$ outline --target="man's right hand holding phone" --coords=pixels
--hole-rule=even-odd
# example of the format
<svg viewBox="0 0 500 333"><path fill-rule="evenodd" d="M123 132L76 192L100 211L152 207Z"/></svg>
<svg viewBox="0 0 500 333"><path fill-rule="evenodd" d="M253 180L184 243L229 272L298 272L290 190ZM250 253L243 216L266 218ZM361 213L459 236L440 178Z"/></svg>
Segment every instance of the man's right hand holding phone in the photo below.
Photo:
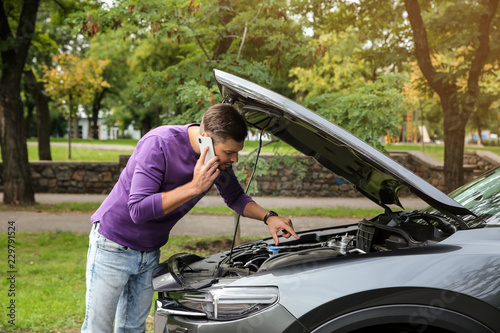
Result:
<svg viewBox="0 0 500 333"><path fill-rule="evenodd" d="M208 160L206 164L204 163L209 149L207 145L201 152L200 157L197 162L194 169L193 176L193 184L200 189L200 193L207 191L212 185L220 174L220 170L218 169L219 163L219 157L215 156Z"/></svg>

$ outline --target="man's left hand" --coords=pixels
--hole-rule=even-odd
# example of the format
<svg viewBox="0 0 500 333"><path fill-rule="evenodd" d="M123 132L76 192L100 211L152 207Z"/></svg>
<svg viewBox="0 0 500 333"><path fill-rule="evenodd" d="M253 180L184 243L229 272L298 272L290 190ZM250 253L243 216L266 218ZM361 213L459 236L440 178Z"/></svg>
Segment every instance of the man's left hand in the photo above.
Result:
<svg viewBox="0 0 500 333"><path fill-rule="evenodd" d="M299 237L296 233L293 227L293 223L292 223L291 219L279 216L272 216L267 219L267 224L269 228L271 234L277 246L279 243L278 236L278 232L282 231L282 236L286 238L293 236L297 239L299 239Z"/></svg>

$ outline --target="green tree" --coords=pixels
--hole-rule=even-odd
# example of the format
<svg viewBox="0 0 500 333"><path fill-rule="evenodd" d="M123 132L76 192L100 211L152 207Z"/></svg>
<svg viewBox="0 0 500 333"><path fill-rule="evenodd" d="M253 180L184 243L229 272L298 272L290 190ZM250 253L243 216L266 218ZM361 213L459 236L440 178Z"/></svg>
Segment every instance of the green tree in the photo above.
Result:
<svg viewBox="0 0 500 333"><path fill-rule="evenodd" d="M71 159L71 142L73 121L78 115L79 108L91 104L94 98L94 93L99 92L110 86L102 77L102 73L109 62L106 60L99 60L92 58L86 58L80 59L70 54L66 54L62 53L54 57L54 61L57 65L52 68L45 67L44 72L44 78L47 90L50 95L55 98L62 114L69 119L68 134L68 158Z"/></svg>
<svg viewBox="0 0 500 333"><path fill-rule="evenodd" d="M140 81L132 91L136 100L143 101L144 109L150 108L154 114L161 113L160 119L162 123L197 121L208 105L215 102L214 94L217 90L211 69L218 68L240 75L290 96L292 92L286 83L291 64L298 64L307 60L300 47L301 42L304 38L300 26L293 20L289 18L285 5L270 1L262 1L258 3L249 0L239 1L194 1L180 0L167 2L155 0L138 2L126 1L106 12L91 10L80 16L81 24L84 30L92 37L114 30L121 32L125 40L133 39L137 46L143 43L152 44L151 37L159 41L155 44L166 43L174 50L175 58L163 68L159 67L146 69L140 74L136 76ZM197 94L200 98L186 102Z"/></svg>
<svg viewBox="0 0 500 333"><path fill-rule="evenodd" d="M492 54L490 44L497 48L497 44L489 43L492 36L492 32L497 30L499 21L497 12L499 0L492 0L474 3L467 1L434 1L426 2L422 8L417 0L404 0L413 33L414 51L421 71L430 87L436 92L440 99L443 111L444 119L443 123L445 147L444 166L445 186L448 192L463 184L463 156L466 125L477 104L480 94L480 77L485 74L485 66ZM455 59L465 59L458 64L441 62L437 65L433 64L432 59L438 54L444 54ZM461 89L458 82L465 76L468 84ZM495 49L494 56L498 57L498 49Z"/></svg>
<svg viewBox="0 0 500 333"><path fill-rule="evenodd" d="M290 9L299 19L304 29L316 39L325 34L342 34L348 31L358 44L354 56L363 60L365 68L370 74L370 80L376 80L377 76L384 73L388 70L399 73L407 71L407 59L410 53L407 47L411 31L405 23L405 9L402 1L386 0L373 1L369 0L354 1L350 0L290 0Z"/></svg>
<svg viewBox="0 0 500 333"><path fill-rule="evenodd" d="M399 123L408 106L402 94L406 77L400 74L378 74L373 81L372 65L361 56L362 44L356 31L348 28L345 32L320 34L311 43L311 48L315 50L314 55L318 60L316 64L306 68L294 68L290 71L296 78L292 83L295 91L300 92L304 97L303 104L379 149L384 149L379 139L387 135L397 136Z"/></svg>

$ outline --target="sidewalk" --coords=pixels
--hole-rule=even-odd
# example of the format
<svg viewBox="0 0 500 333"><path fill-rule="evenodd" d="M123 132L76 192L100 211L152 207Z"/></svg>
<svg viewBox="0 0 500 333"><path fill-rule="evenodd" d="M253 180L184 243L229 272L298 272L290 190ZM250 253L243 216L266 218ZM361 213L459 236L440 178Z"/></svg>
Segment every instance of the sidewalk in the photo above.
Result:
<svg viewBox="0 0 500 333"><path fill-rule="evenodd" d="M20 211L3 211L1 215L0 232L6 232L9 221L15 221L16 231L20 232L27 231L71 231L81 233L89 233L91 225L89 213L59 213ZM371 208L376 209L380 207L366 198L306 198L284 197L254 197L257 203L268 209L273 209L279 212L279 208L292 207L311 208L318 207L331 208L340 206L355 208ZM188 214L173 228L171 235L210 236L232 235L234 231L235 216L224 216ZM59 194L37 193L35 197L36 202L52 204L62 202L102 202L107 195L89 194ZM343 219L323 217L292 217L296 231L356 222L360 219L347 218ZM266 225L254 220L241 217L240 222L242 236L265 237L269 235ZM206 196L199 202L197 206L218 206L225 205L221 198L217 196ZM409 209L423 208L427 206L423 201L417 198L402 198L402 204ZM0 193L0 200L3 200L3 193Z"/></svg>

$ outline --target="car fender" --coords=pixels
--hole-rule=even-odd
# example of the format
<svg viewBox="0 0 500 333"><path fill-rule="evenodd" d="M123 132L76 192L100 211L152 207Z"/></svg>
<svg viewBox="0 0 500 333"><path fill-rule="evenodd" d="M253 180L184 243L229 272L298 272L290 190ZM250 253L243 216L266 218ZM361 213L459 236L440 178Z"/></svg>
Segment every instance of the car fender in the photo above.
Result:
<svg viewBox="0 0 500 333"><path fill-rule="evenodd" d="M347 333L353 330L372 327L377 325L390 324L398 324L402 323L406 324L417 332L424 332L430 326L447 330L458 333L493 333L495 332L481 323L463 314L446 309L429 306L406 304L398 304L400 305L384 306L362 309L344 315L329 321L312 331L312 333Z"/></svg>
<svg viewBox="0 0 500 333"><path fill-rule="evenodd" d="M500 328L500 311L489 304L469 296L448 290L429 288L417 288L399 287L365 291L340 298L324 304L310 311L298 319L302 324L312 332L318 333L327 332L345 332L378 324L405 323L419 331L429 325L450 330L454 332L497 332Z"/></svg>

